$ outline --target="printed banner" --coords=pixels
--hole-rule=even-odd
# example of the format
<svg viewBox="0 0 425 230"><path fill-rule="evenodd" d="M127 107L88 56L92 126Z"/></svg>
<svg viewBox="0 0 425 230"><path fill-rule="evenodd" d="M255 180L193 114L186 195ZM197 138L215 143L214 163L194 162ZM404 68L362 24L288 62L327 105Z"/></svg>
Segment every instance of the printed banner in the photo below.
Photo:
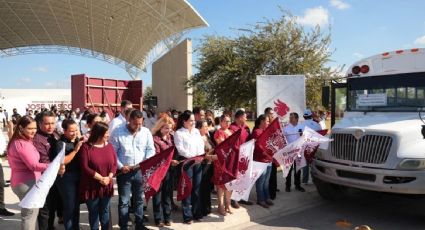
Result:
<svg viewBox="0 0 425 230"><path fill-rule="evenodd" d="M249 188L252 173L253 161L253 153L255 145L255 140L253 139L245 143L240 146L239 159L239 173L236 179L230 182L225 184L226 188L229 190L241 190Z"/></svg>
<svg viewBox="0 0 425 230"><path fill-rule="evenodd" d="M32 209L37 208L43 208L45 201L50 189L54 183L57 177L58 172L61 164L63 164L65 155L65 143L61 151L49 165L40 178L27 194L25 196L22 200L19 205L22 208Z"/></svg>
<svg viewBox="0 0 425 230"><path fill-rule="evenodd" d="M142 178L142 184L144 189L145 199L147 201L154 195L158 192L162 181L166 175L170 165L174 152L174 146L172 146L158 154L155 155L143 161L139 164L141 172Z"/></svg>
<svg viewBox="0 0 425 230"><path fill-rule="evenodd" d="M313 150L321 143L332 141L330 138L325 137L308 127L306 126L302 136L292 143L287 145L286 147L279 151L273 156L280 165L283 173L283 177L286 178L292 165L295 160L297 165L297 170L298 170L307 165L306 160L304 154L306 149Z"/></svg>
<svg viewBox="0 0 425 230"><path fill-rule="evenodd" d="M237 190L233 190L232 194L231 199L236 201L243 200L248 200L252 188L257 180L267 168L268 164L270 163L264 163L253 161L253 164L252 171L248 187L245 189Z"/></svg>

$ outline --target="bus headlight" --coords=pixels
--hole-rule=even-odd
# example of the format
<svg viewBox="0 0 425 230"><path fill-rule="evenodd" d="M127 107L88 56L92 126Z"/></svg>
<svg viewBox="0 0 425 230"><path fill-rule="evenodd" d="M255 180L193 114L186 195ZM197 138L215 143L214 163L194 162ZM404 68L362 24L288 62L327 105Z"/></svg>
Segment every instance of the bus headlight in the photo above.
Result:
<svg viewBox="0 0 425 230"><path fill-rule="evenodd" d="M421 159L404 159L399 163L399 167L400 169L409 170L425 169L425 160Z"/></svg>

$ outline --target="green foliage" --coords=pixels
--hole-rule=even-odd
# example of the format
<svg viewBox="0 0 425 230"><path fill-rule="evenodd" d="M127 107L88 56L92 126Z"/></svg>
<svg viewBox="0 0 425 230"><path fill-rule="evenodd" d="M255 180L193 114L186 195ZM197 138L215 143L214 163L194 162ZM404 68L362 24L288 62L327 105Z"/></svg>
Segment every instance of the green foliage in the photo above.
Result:
<svg viewBox="0 0 425 230"><path fill-rule="evenodd" d="M281 75L302 74L306 76L307 106L311 107L321 104L321 88L323 81L336 74L324 66L329 60L331 53L329 49L331 35L322 33L319 26L308 31L296 22L295 18L288 13L283 12L283 16L278 20L267 20L263 23L259 23L247 29L240 29L241 34L236 38L206 35L198 49L199 55L198 72L187 82L187 86L194 88L194 106L234 108L243 107L255 110L256 104L256 75Z"/></svg>
<svg viewBox="0 0 425 230"><path fill-rule="evenodd" d="M143 93L143 97L146 99L151 97L152 95L152 88L151 86L147 86L145 89L145 91Z"/></svg>

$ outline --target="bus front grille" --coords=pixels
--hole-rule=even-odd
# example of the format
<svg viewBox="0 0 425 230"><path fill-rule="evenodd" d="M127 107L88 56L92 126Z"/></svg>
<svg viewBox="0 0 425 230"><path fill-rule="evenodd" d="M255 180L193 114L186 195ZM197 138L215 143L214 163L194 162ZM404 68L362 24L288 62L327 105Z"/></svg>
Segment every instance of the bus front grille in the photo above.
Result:
<svg viewBox="0 0 425 230"><path fill-rule="evenodd" d="M332 156L338 159L351 161L355 162L359 162L375 164L384 164L386 161L390 151L392 144L392 139L390 136L376 135L372 135L368 134L361 137L362 138L356 139L352 134L342 133L333 133L332 136L331 149Z"/></svg>

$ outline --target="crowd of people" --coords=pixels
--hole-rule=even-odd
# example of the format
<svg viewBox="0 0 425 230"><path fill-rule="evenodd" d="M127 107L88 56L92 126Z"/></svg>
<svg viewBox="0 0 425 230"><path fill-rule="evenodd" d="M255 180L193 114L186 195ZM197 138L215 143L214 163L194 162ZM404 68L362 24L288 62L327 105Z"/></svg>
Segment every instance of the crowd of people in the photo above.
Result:
<svg viewBox="0 0 425 230"><path fill-rule="evenodd" d="M65 159L59 170L55 183L50 190L43 208L37 209L21 209L21 229L54 229L55 214L66 229L79 229L80 204L85 203L88 209L90 228L95 229L107 229L111 226L110 201L114 193L113 185L115 176L118 189L118 215L120 229L128 229L130 213L134 213L135 229L147 229L144 224L147 220L144 211L145 202L143 198L144 189L140 172L139 163L171 147L175 148L173 158L159 190L152 200L154 222L157 227L172 226L171 212L179 209L173 199L173 191L177 188L179 175L182 170L191 178L192 193L181 201L183 220L184 224L192 224L213 212L211 199L216 193L218 204L217 213L223 216L230 215L242 205L253 205L253 201L245 200L237 201L231 200L232 193L216 178L221 169L217 163L217 157L214 152L214 148L240 129L245 129L249 135L245 141L258 138L267 127L276 117L272 108L266 108L264 114L258 115L252 132L248 125L246 112L240 109L235 112L224 112L220 117L215 117L212 111L198 108L181 112L171 110L158 114L151 110L141 110L134 109L131 102L124 100L116 117L111 120L106 112L101 110L96 113L90 110L59 111L56 107L38 112L27 111L25 116L15 115L10 122L6 121L8 128L9 141L6 147L7 156L11 170L10 186L21 201L57 155L65 148ZM256 182L257 204L265 209L273 205L277 190L277 164L271 160L259 159L260 153L255 149L254 160L269 164L265 171ZM298 123L298 113L290 113L289 122L283 129L288 143L295 141L306 126L316 130L326 129L324 114L317 114L308 109L303 114L304 122ZM295 190L305 192L300 183L309 183L309 165L302 170L303 179L295 164L290 169L294 172ZM2 170L0 170L0 215L14 215L4 207L4 182ZM201 155L202 160L193 164L181 164L187 160ZM286 179L286 193L291 191L291 172Z"/></svg>

